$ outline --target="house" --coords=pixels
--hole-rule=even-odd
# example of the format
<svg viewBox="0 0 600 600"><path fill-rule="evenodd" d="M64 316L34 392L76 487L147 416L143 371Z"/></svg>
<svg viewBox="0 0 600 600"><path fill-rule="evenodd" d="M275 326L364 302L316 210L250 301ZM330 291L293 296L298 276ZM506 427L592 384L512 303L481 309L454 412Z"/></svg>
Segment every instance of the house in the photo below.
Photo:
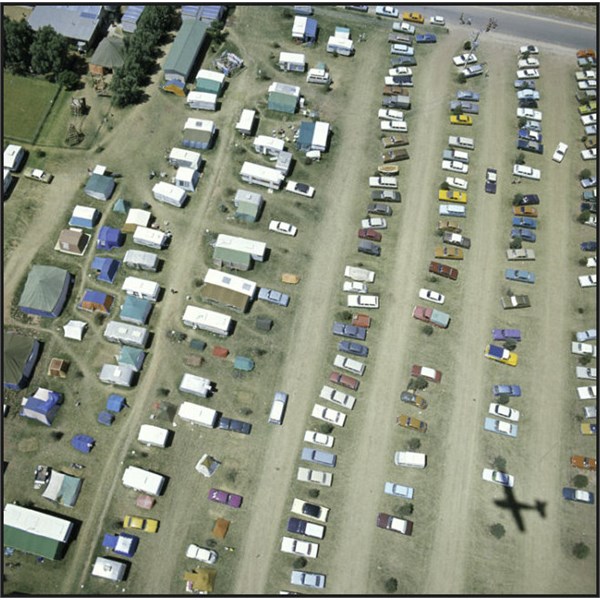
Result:
<svg viewBox="0 0 600 600"><path fill-rule="evenodd" d="M330 36L327 43L326 51L330 53L345 56L352 56L354 53L354 48L353 41L349 39L341 37Z"/></svg>
<svg viewBox="0 0 600 600"><path fill-rule="evenodd" d="M122 321L142 326L146 324L153 307L152 301L143 298L139 298L131 295L127 295L123 303L120 307L119 317Z"/></svg>
<svg viewBox="0 0 600 600"><path fill-rule="evenodd" d="M176 167L187 167L196 171L199 171L202 163L202 158L200 153L188 150L177 148L173 148L170 152L168 160L170 164Z"/></svg>
<svg viewBox="0 0 600 600"><path fill-rule="evenodd" d="M267 187L271 189L280 189L285 177L279 170L267 167L246 161L243 163L240 173L241 179L246 182Z"/></svg>
<svg viewBox="0 0 600 600"><path fill-rule="evenodd" d="M155 496L159 496L167 480L162 475L134 466L128 466L125 470L122 477L123 486Z"/></svg>
<svg viewBox="0 0 600 600"><path fill-rule="evenodd" d="M137 27L137 23L145 7L142 5L128 5L125 9L123 14L121 18L121 26L124 32L131 33L135 31Z"/></svg>
<svg viewBox="0 0 600 600"><path fill-rule="evenodd" d="M97 249L107 250L108 251L123 246L125 239L125 235L118 229L106 226L102 226L100 229L97 240Z"/></svg>
<svg viewBox="0 0 600 600"><path fill-rule="evenodd" d="M3 513L3 544L16 550L51 560L59 560L63 558L74 530L74 523L66 519L47 514L41 511L14 504L6 504Z"/></svg>
<svg viewBox="0 0 600 600"><path fill-rule="evenodd" d="M176 207L181 208L185 202L187 196L186 191L177 186L163 181L161 181L153 186L152 191L154 198L159 201Z"/></svg>
<svg viewBox="0 0 600 600"><path fill-rule="evenodd" d="M63 326L63 334L65 338L69 339L73 339L78 341L82 341L85 331L87 327L87 322L75 320L71 320Z"/></svg>
<svg viewBox="0 0 600 600"><path fill-rule="evenodd" d="M312 150L326 151L328 147L328 143L330 128L329 123L319 121L313 122L308 122L304 121L299 124L298 135L296 142L296 148L304 152Z"/></svg>
<svg viewBox="0 0 600 600"><path fill-rule="evenodd" d="M19 310L27 314L36 315L48 318L58 317L64 308L72 279L71 274L67 271L57 267L41 265L34 265L30 270L22 293L18 303Z"/></svg>
<svg viewBox="0 0 600 600"><path fill-rule="evenodd" d="M117 363L120 367L125 367L133 369L133 371L138 372L142 369L146 354L142 349L130 347L125 345L121 347L119 354L115 356Z"/></svg>
<svg viewBox="0 0 600 600"><path fill-rule="evenodd" d="M123 262L127 267L156 272L158 269L158 257L156 254L148 252L136 250L128 250L123 258Z"/></svg>
<svg viewBox="0 0 600 600"><path fill-rule="evenodd" d="M304 72L306 69L306 59L304 54L298 53L280 52L278 63L279 68L283 71Z"/></svg>
<svg viewBox="0 0 600 600"><path fill-rule="evenodd" d="M178 80L184 83L187 82L205 40L208 24L195 20L183 20L163 67L164 76L166 80Z"/></svg>
<svg viewBox="0 0 600 600"><path fill-rule="evenodd" d="M81 302L77 306L77 308L91 312L99 312L105 314L109 313L114 300L114 296L95 290L85 289Z"/></svg>
<svg viewBox="0 0 600 600"><path fill-rule="evenodd" d="M20 146L13 144L9 144L4 151L3 156L3 167L8 169L12 172L18 171L25 157L25 150Z"/></svg>
<svg viewBox="0 0 600 600"><path fill-rule="evenodd" d="M156 229L138 226L133 235L133 243L157 249L161 249L167 246L171 235Z"/></svg>
<svg viewBox="0 0 600 600"><path fill-rule="evenodd" d="M272 156L278 156L284 149L285 141L281 139L263 135L258 135L253 142L253 147L256 152L260 154Z"/></svg>
<svg viewBox="0 0 600 600"><path fill-rule="evenodd" d="M129 345L141 348L145 348L147 344L149 333L146 328L116 321L112 321L107 324L104 332L104 336L109 342Z"/></svg>
<svg viewBox="0 0 600 600"><path fill-rule="evenodd" d="M183 139L182 143L184 147L196 149L209 149L213 146L216 131L216 127L214 122L210 120L201 120L192 118L188 118L185 123L183 130Z"/></svg>
<svg viewBox="0 0 600 600"><path fill-rule="evenodd" d="M275 169L281 172L286 177L290 171L292 165L293 159L293 153L286 151L282 151L277 155L277 160L275 164Z"/></svg>
<svg viewBox="0 0 600 600"><path fill-rule="evenodd" d="M106 168L97 166L89 177L84 189L84 193L90 197L102 201L106 201L110 199L116 185L113 177L104 174Z"/></svg>
<svg viewBox="0 0 600 600"><path fill-rule="evenodd" d="M235 217L244 222L254 222L258 220L263 207L264 201L261 195L257 193L240 189L238 189L233 201L236 208Z"/></svg>
<svg viewBox="0 0 600 600"><path fill-rule="evenodd" d="M217 95L218 94L198 91L192 91L187 95L186 102L189 108L193 109L213 111L217 111Z"/></svg>
<svg viewBox="0 0 600 600"><path fill-rule="evenodd" d="M188 167L179 167L176 172L174 180L175 185L178 187L190 192L194 192L199 180L199 175L198 171Z"/></svg>
<svg viewBox="0 0 600 600"><path fill-rule="evenodd" d="M121 229L121 233L133 233L138 226L145 227L149 227L152 217L152 212L145 210L132 208L128 211L125 223Z"/></svg>
<svg viewBox="0 0 600 600"><path fill-rule="evenodd" d="M3 354L3 384L5 388L13 390L19 390L28 386L42 350L40 342L36 339L13 332L8 331L4 335L2 348Z"/></svg>
<svg viewBox="0 0 600 600"><path fill-rule="evenodd" d="M91 236L79 229L63 229L60 234L54 249L64 253L82 256L86 249Z"/></svg>
<svg viewBox="0 0 600 600"><path fill-rule="evenodd" d="M208 302L212 302L226 306L240 312L245 312L249 304L254 298L257 286L256 282L213 269L208 269L204 278L204 282L200 290L203 299Z"/></svg>
<svg viewBox="0 0 600 600"><path fill-rule="evenodd" d="M316 42L317 38L318 23L315 19L304 16L295 16L292 28L292 38L298 43L305 43L308 45L312 45Z"/></svg>
<svg viewBox="0 0 600 600"><path fill-rule="evenodd" d="M22 399L19 415L38 421L48 426L52 425L53 421L56 416L63 401L63 397L61 393L44 388L38 388L33 395Z"/></svg>
<svg viewBox="0 0 600 600"><path fill-rule="evenodd" d="M113 283L117 275L120 264L118 260L106 257L94 257L90 267L93 270L98 274L96 276L99 281L104 281L111 284Z"/></svg>
<svg viewBox="0 0 600 600"><path fill-rule="evenodd" d="M195 84L195 91L213 94L217 96L221 96L225 82L225 74L218 72L205 69L200 69L196 75Z"/></svg>
<svg viewBox="0 0 600 600"><path fill-rule="evenodd" d="M122 67L124 63L125 51L125 44L124 39L115 36L111 36L103 39L99 44L89 61L89 70L92 75L104 75L114 71L114 69Z"/></svg>
<svg viewBox="0 0 600 600"><path fill-rule="evenodd" d="M93 229L97 223L100 217L100 212L96 209L88 206L76 205L72 213L72 215L68 223L69 226L78 227L82 227L88 229Z"/></svg>
<svg viewBox="0 0 600 600"><path fill-rule="evenodd" d="M99 376L100 381L107 384L128 387L132 387L135 374L135 370L129 366L118 366L110 364L104 364L101 369Z"/></svg>
<svg viewBox="0 0 600 600"><path fill-rule="evenodd" d="M252 135L255 125L256 111L249 109L243 109L240 116L238 121L235 126L236 130L243 134L247 136Z"/></svg>
<svg viewBox="0 0 600 600"><path fill-rule="evenodd" d="M122 581L124 578L128 567L128 563L123 562L103 557L97 557L92 568L92 576L107 579L114 582Z"/></svg>
<svg viewBox="0 0 600 600"><path fill-rule="evenodd" d="M125 278L121 290L125 292L126 294L155 302L157 301L160 293L160 286L157 282L150 280L130 276Z"/></svg>
<svg viewBox="0 0 600 600"><path fill-rule="evenodd" d="M214 21L222 21L226 13L226 7L223 5L182 5L181 10L181 18L185 20L188 19L193 19L205 22L210 24Z"/></svg>
<svg viewBox="0 0 600 600"><path fill-rule="evenodd" d="M223 336L229 336L232 326L232 319L227 315L203 308L187 305L181 320L186 326L211 332Z"/></svg>
<svg viewBox="0 0 600 600"><path fill-rule="evenodd" d="M300 87L276 82L273 82L268 89L268 109L289 114L293 114L296 112L300 97Z"/></svg>
<svg viewBox="0 0 600 600"><path fill-rule="evenodd" d="M68 38L74 42L81 42L78 46L84 49L94 47L102 32L102 27L105 20L105 8L101 5L83 5L79 4L67 5L58 5L40 4L35 6L27 19L32 29L36 31L45 26L50 26L58 33Z"/></svg>
<svg viewBox="0 0 600 600"><path fill-rule="evenodd" d="M82 484L82 479L74 476L69 475L53 469L51 472L49 481L46 488L42 494L42 497L62 505L70 508L74 507L78 498Z"/></svg>

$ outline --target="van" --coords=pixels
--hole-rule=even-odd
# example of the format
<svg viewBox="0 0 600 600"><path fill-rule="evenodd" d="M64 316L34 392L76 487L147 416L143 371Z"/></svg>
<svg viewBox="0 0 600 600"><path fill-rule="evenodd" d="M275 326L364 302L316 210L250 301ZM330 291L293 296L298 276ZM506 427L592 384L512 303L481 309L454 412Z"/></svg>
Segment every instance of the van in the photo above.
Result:
<svg viewBox="0 0 600 600"><path fill-rule="evenodd" d="M288 397L286 393L279 391L274 393L274 397L268 419L268 423L281 425L283 423L283 419L287 403Z"/></svg>
<svg viewBox="0 0 600 600"><path fill-rule="evenodd" d="M461 206L450 204L443 204L439 206L439 214L443 216L466 217L466 206Z"/></svg>
<svg viewBox="0 0 600 600"><path fill-rule="evenodd" d="M426 454L422 453L414 452L403 451L399 451L395 453L395 457L394 459L395 465L416 468L425 468L426 464Z"/></svg>
<svg viewBox="0 0 600 600"><path fill-rule="evenodd" d="M459 136L449 136L448 142L449 146L473 150L475 146L474 145L474 140L471 138Z"/></svg>

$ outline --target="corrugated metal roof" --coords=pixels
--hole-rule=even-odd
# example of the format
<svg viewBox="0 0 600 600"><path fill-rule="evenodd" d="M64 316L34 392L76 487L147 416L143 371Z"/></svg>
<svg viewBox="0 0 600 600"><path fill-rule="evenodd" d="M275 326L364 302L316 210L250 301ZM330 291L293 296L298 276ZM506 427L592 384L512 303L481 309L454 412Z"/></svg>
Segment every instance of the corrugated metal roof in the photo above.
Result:
<svg viewBox="0 0 600 600"><path fill-rule="evenodd" d="M197 21L189 20L184 20L178 33L171 49L165 61L163 69L165 73L176 73L187 79L193 66L199 51L205 38L208 25Z"/></svg>
<svg viewBox="0 0 600 600"><path fill-rule="evenodd" d="M42 27L48 25L52 27L55 31L71 39L89 42L93 36L99 23L99 20L103 10L102 6L95 6L71 5L67 6L61 5L57 6L49 5L36 5L29 16L28 21L31 27L36 31Z"/></svg>

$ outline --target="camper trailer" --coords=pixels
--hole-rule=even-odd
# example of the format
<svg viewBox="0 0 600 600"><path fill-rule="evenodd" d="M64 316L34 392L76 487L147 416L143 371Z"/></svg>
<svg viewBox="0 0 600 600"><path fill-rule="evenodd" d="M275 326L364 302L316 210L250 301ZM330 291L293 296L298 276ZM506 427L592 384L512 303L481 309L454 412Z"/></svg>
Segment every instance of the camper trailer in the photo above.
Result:
<svg viewBox="0 0 600 600"><path fill-rule="evenodd" d="M301 53L280 52L278 64L279 68L284 71L304 72L306 67L306 62L305 55Z"/></svg>
<svg viewBox="0 0 600 600"><path fill-rule="evenodd" d="M254 129L255 123L256 111L249 109L243 109L240 116L238 121L235 126L236 130L243 134L248 136L252 134Z"/></svg>
<svg viewBox="0 0 600 600"><path fill-rule="evenodd" d="M176 167L186 167L199 172L202 161L202 158L200 153L179 148L172 148L168 158L170 164Z"/></svg>
<svg viewBox="0 0 600 600"><path fill-rule="evenodd" d="M231 330L232 320L230 316L214 311L189 305L188 304L183 315L182 320L185 325L194 329L200 329L214 333L221 336L228 336Z"/></svg>
<svg viewBox="0 0 600 600"><path fill-rule="evenodd" d="M144 348L146 346L149 334L148 330L146 328L116 321L112 321L107 324L104 334L104 337L109 341L115 343L124 344L140 348Z"/></svg>
<svg viewBox="0 0 600 600"><path fill-rule="evenodd" d="M259 135L254 138L253 145L255 151L260 154L272 156L277 156L284 150L285 142L281 139L263 135Z"/></svg>
<svg viewBox="0 0 600 600"><path fill-rule="evenodd" d="M160 288L159 284L153 281L129 276L131 277L126 277L121 289L129 295L156 302L160 292Z"/></svg>
<svg viewBox="0 0 600 600"><path fill-rule="evenodd" d="M216 426L218 415L217 411L211 408L185 401L180 405L177 413L180 418L191 423L200 425L205 427L212 428Z"/></svg>
<svg viewBox="0 0 600 600"><path fill-rule="evenodd" d="M188 373L184 373L178 389L182 392L186 392L191 394L205 398L210 395L212 387L211 380Z"/></svg>
<svg viewBox="0 0 600 600"><path fill-rule="evenodd" d="M145 227L138 226L133 235L133 242L137 244L157 249L163 249L167 244L170 236L167 234L159 230Z"/></svg>
<svg viewBox="0 0 600 600"><path fill-rule="evenodd" d="M135 370L131 366L124 365L103 364L99 377L100 381L104 383L126 387L131 387L134 378Z"/></svg>
<svg viewBox="0 0 600 600"><path fill-rule="evenodd" d="M194 192L199 180L199 173L195 170L191 168L185 167L178 167L174 180L174 184L178 187L190 192Z"/></svg>
<svg viewBox="0 0 600 600"><path fill-rule="evenodd" d="M124 486L134 489L134 490L156 496L160 495L166 481L164 476L133 466L128 466L125 470L122 477L122 482Z"/></svg>
<svg viewBox="0 0 600 600"><path fill-rule="evenodd" d="M123 262L127 267L149 271L156 272L158 268L158 257L156 254L148 252L136 250L128 250L124 257Z"/></svg>
<svg viewBox="0 0 600 600"><path fill-rule="evenodd" d="M324 69L315 68L311 68L308 72L306 79L307 83L323 84L328 85L331 80L330 74Z"/></svg>
<svg viewBox="0 0 600 600"><path fill-rule="evenodd" d="M327 43L326 50L327 52L344 56L352 56L354 53L354 48L353 41L349 39L341 38L333 36L330 36Z"/></svg>
<svg viewBox="0 0 600 600"><path fill-rule="evenodd" d="M180 208L183 206L187 195L185 190L175 185L162 181L161 181L153 186L152 191L154 198L159 201Z"/></svg>
<svg viewBox="0 0 600 600"><path fill-rule="evenodd" d="M186 98L186 102L189 108L193 109L213 111L217 110L217 94L207 92L191 91Z"/></svg>
<svg viewBox="0 0 600 600"><path fill-rule="evenodd" d="M150 446L154 446L162 448L166 447L170 433L170 431L166 429L152 425L142 424L137 439L141 443Z"/></svg>
<svg viewBox="0 0 600 600"><path fill-rule="evenodd" d="M241 179L247 183L251 183L278 190L281 186L285 178L283 174L278 170L246 161L243 164L240 173Z"/></svg>

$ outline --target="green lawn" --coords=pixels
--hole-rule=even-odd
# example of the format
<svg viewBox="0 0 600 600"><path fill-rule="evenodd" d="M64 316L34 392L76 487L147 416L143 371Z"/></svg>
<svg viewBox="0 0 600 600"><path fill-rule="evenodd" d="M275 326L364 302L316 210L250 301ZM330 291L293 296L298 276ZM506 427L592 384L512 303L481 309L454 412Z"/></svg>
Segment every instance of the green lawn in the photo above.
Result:
<svg viewBox="0 0 600 600"><path fill-rule="evenodd" d="M5 72L3 99L4 103L3 115L4 119L4 136L18 141L33 143L37 134L47 115L50 105L54 100L59 89L57 85L44 80L17 76Z"/></svg>

